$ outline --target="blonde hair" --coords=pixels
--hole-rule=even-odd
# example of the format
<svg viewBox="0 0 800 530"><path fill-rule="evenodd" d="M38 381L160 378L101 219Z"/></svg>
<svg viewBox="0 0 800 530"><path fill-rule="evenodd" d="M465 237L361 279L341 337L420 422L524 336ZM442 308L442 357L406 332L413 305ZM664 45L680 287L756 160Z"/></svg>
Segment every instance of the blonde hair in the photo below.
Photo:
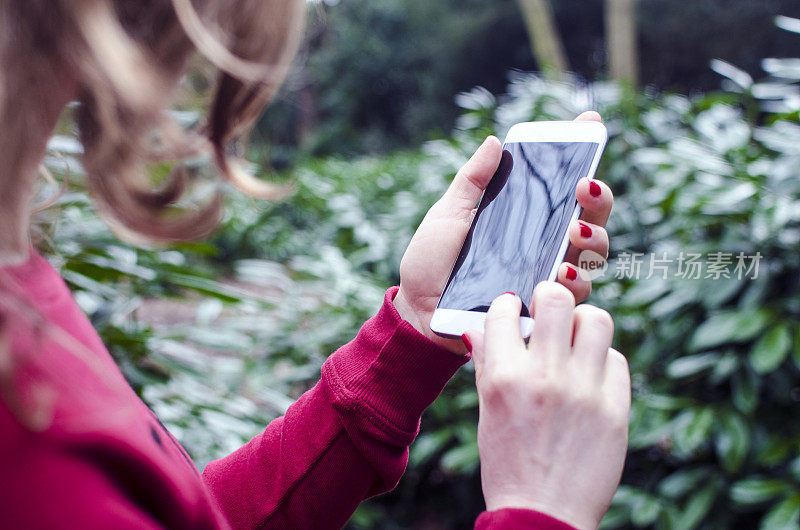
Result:
<svg viewBox="0 0 800 530"><path fill-rule="evenodd" d="M305 0L3 0L0 4L0 118L4 127L0 139L0 386L0 397L23 424L36 431L48 427L54 394L63 385L37 357L15 350L19 338L28 336L54 342L95 368L69 334L39 316L25 296L25 290L1 269L13 257L27 259L29 222L35 182L49 137L65 105L77 97L76 119L84 149L82 160L88 188L100 213L115 231L128 239L158 243L201 238L214 229L220 219L222 203L219 192L201 208L174 208L187 190L188 173L184 160L210 155L223 178L253 196L276 199L284 190L248 175L232 154L231 144L253 124L284 78L300 42L306 6ZM203 126L185 132L166 113L188 59L196 50L219 70L213 99ZM146 169L150 163L175 162L171 174L154 188Z"/></svg>
<svg viewBox="0 0 800 530"><path fill-rule="evenodd" d="M202 238L215 228L220 218L222 202L219 193L198 209L177 209L174 205L187 191L187 168L181 161L210 155L223 178L253 196L278 198L284 189L249 176L232 154L231 144L253 124L285 76L299 44L305 12L304 0L10 0L0 3L0 114L4 131L0 136L0 190L0 223L15 234L14 242L25 241L34 179L50 133L65 103L78 95L77 122L84 149L83 162L89 190L100 213L120 236L157 243ZM195 130L183 131L166 113L189 56L196 50L220 70L213 99L205 123ZM149 164L174 162L169 177L155 186L146 170Z"/></svg>

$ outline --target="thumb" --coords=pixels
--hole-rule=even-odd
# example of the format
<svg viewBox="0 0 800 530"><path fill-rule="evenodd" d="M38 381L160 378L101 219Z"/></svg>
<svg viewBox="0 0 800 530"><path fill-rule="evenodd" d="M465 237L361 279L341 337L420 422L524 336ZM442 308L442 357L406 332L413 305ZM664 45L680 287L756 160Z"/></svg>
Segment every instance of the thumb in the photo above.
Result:
<svg viewBox="0 0 800 530"><path fill-rule="evenodd" d="M494 136L488 136L473 155L459 171L445 193L443 199L450 210L470 211L474 209L492 178L500 163L502 155L502 147L500 141Z"/></svg>

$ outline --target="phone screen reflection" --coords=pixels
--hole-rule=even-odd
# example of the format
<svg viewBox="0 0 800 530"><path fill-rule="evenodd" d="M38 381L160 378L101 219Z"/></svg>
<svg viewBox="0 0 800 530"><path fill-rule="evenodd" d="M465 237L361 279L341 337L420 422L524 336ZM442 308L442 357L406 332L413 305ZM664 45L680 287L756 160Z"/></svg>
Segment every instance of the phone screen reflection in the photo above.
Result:
<svg viewBox="0 0 800 530"><path fill-rule="evenodd" d="M505 144L501 164L485 192L470 230L459 255L439 304L438 308L486 312L496 296L508 291L516 293L523 301L522 316L530 316L527 305L537 284L548 279L556 261L576 205L575 188L580 179L588 174L599 144L587 142L567 143L532 142Z"/></svg>

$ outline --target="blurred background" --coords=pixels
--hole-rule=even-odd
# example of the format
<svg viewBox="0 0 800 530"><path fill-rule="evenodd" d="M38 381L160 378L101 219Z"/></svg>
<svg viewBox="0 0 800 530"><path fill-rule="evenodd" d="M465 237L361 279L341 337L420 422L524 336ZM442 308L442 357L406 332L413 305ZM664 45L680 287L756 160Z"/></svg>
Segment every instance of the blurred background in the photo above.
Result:
<svg viewBox="0 0 800 530"><path fill-rule="evenodd" d="M486 134L502 135L514 122L572 118L587 108L603 113L611 138L598 177L609 182L617 198L610 225L612 261L621 254L740 253L762 256L758 278L607 277L596 283L591 302L613 313L617 326L615 346L629 357L634 380L629 454L621 486L603 528L797 529L800 524L800 71L800 3L795 0L436 0L332 0L310 3L306 41L287 82L244 145L254 172L267 179L293 182L294 193L281 203L259 202L230 191L226 219L213 240L165 249L138 249L117 241L97 217L83 187L75 130L67 115L50 143L47 165L58 180L70 179L56 206L40 213L42 247L61 271L135 388L201 466L241 446L316 381L324 358L350 339L379 306L385 288L397 283L399 259L423 215ZM408 471L395 491L362 504L348 525L353 529L468 529L482 508L476 440L477 403L471 367L467 365L423 417L421 434L412 448ZM187 78L177 118L191 124L202 116L203 64L198 64Z"/></svg>

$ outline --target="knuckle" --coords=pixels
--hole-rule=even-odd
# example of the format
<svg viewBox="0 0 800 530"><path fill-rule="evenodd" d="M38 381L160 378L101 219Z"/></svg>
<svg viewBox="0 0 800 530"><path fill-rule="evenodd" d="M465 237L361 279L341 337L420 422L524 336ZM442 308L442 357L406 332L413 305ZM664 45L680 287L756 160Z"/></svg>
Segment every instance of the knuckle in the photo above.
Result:
<svg viewBox="0 0 800 530"><path fill-rule="evenodd" d="M594 329L598 329L603 331L613 337L614 329L614 324L613 319L607 311L590 305L585 305L577 309L580 309L579 317L586 323L591 325Z"/></svg>
<svg viewBox="0 0 800 530"><path fill-rule="evenodd" d="M535 288L534 297L537 306L542 307L565 309L570 309L574 307L575 301L573 294L565 287L559 283L551 282L542 282Z"/></svg>
<svg viewBox="0 0 800 530"><path fill-rule="evenodd" d="M486 374L482 377L482 384L479 392L490 405L502 404L514 396L519 394L520 378L516 373L510 370L502 369L498 369Z"/></svg>
<svg viewBox="0 0 800 530"><path fill-rule="evenodd" d="M552 380L543 381L531 386L527 393L531 402L539 409L558 409L563 405L567 397L563 386Z"/></svg>
<svg viewBox="0 0 800 530"><path fill-rule="evenodd" d="M629 375L629 367L627 359L622 353L617 350L613 348L609 348L608 357L608 361L617 367L625 373Z"/></svg>

